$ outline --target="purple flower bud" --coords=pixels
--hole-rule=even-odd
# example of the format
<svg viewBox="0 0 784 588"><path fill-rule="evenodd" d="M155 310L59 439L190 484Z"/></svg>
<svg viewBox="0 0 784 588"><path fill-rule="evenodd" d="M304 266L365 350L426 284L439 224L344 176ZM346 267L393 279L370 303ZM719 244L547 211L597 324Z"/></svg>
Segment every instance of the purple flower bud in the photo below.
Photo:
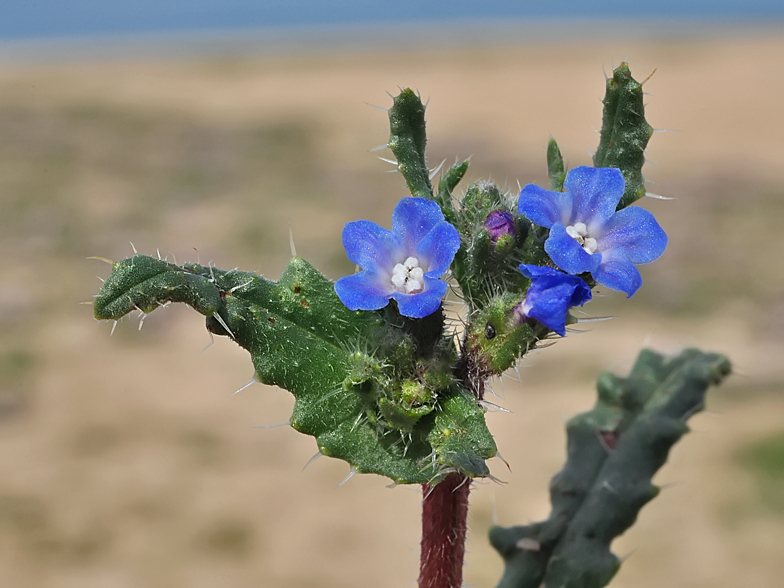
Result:
<svg viewBox="0 0 784 588"><path fill-rule="evenodd" d="M496 244L501 239L514 241L517 235L517 230L515 218L509 211L497 210L490 213L485 220L483 224L484 229L487 230L491 243Z"/></svg>

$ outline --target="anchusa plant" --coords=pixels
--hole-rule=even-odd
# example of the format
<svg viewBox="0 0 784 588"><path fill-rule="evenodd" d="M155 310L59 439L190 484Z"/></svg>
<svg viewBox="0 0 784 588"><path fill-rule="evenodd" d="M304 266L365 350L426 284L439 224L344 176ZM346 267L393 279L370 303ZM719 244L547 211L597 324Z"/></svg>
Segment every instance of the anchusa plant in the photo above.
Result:
<svg viewBox="0 0 784 588"><path fill-rule="evenodd" d="M448 168L434 187L425 158L425 109L415 92L402 89L389 111L391 133L388 145L411 194L393 209L391 231L365 219L347 223L341 236L348 258L359 270L332 283L303 259L294 257L277 282L252 273L188 264L180 266L140 254L112 264L112 272L93 303L96 318L117 320L134 309L147 313L168 302L184 302L205 316L208 331L229 337L250 352L258 381L288 389L296 398L290 427L315 438L320 453L347 461L352 473L378 473L400 484L423 485L423 530L419 584L420 588L460 588L469 493L472 478L493 478L486 461L498 454L485 420L487 378L500 374L547 340L564 336L575 319L569 310L587 305L597 284L632 296L643 284L637 266L657 260L666 248L667 237L651 213L633 204L644 195L643 152L653 131L645 119L641 88L624 62L607 81L601 136L593 166L566 170L558 145L551 139L547 153L549 190L529 183L518 195L506 193L490 182L476 181L457 196L456 189L469 167L466 160ZM568 460L549 486L553 509L549 519L532 525L490 529L490 540L506 562L500 588L597 588L607 585L620 565L609 544L633 523L641 507L658 493L650 479L666 460L670 448L687 430L685 420L703 406L705 390L730 372L726 357L689 349L672 358L643 349L629 376L600 375L596 407L568 421ZM465 307L458 321L445 321L444 300L451 295Z"/></svg>

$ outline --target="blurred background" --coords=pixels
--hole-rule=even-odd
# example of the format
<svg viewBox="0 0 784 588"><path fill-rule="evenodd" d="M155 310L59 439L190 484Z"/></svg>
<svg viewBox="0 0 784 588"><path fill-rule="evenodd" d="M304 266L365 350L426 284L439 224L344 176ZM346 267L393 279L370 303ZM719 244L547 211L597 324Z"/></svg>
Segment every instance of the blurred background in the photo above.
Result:
<svg viewBox="0 0 784 588"><path fill-rule="evenodd" d="M352 271L339 242L343 223L364 217L389 227L391 211L406 191L403 179L369 150L387 142L388 124L384 111L399 87L413 86L428 100L429 163L473 157L468 182L489 176L513 192L519 184L546 182L545 146L554 135L571 167L589 164L600 124L605 72L628 58L635 78L648 79L648 119L657 130L648 148L650 191L674 200L643 199L671 237L663 258L642 269L645 284L631 301L609 291L586 308L591 316L613 316L524 359L519 382L507 377L495 382L496 402L515 414L489 413L488 421L511 471L494 459L490 468L506 485L477 481L473 490L465 584L492 588L503 566L485 538L490 524L514 525L544 518L549 510L547 482L564 461L564 420L594 404L594 380L604 369L625 373L641 346L672 352L692 345L729 354L737 373L709 396L709 404L654 480L666 488L613 547L626 560L612 584L615 588L779 588L784 580L784 254L782 246L784 133L784 6L779 2L653 1L638 9L622 2L478 3L463 1L354 3L141 0L132 4L48 0L4 6L0 28L0 238L4 260L0 288L0 587L178 587L385 588L413 586L418 574L420 495L418 487L387 488L386 479L359 475L337 488L350 469L342 462L322 458L300 472L316 450L315 441L288 428L257 428L287 422L293 402L288 392L256 384L233 396L254 375L247 353L222 337L211 346L202 316L174 306L151 314L140 332L135 318L117 325L95 322L88 305L110 268L88 255L119 259L138 252L252 270L276 280L290 256L289 230L299 253L333 280Z"/></svg>

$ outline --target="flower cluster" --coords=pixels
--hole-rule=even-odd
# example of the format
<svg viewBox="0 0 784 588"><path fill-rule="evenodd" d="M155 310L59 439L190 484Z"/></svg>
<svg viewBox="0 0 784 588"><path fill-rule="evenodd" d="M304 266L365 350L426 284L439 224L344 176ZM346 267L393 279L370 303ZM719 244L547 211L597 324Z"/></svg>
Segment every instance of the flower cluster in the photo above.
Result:
<svg viewBox="0 0 784 588"><path fill-rule="evenodd" d="M336 294L350 310L375 310L385 307L391 298L395 300L402 315L412 318L424 318L437 310L447 291L447 283L440 279L449 268L460 245L460 238L456 229L446 221L440 208L436 203L422 198L405 198L399 202L393 213L391 232L370 221L362 220L348 223L343 230L343 244L349 259L363 269L359 273L339 279L335 285Z"/></svg>
<svg viewBox="0 0 784 588"><path fill-rule="evenodd" d="M565 192L548 191L530 183L521 190L517 211L537 225L551 229L544 248L554 263L566 273L547 267L521 265L519 270L533 281L518 312L535 319L563 337L565 333L565 320L569 307L581 306L591 298L590 288L576 275L589 272L598 283L631 296L639 289L642 279L635 265L655 261L663 252L667 243L666 235L649 211L635 207L615 211L624 192L625 184L620 170L613 168L578 167L569 171L564 182Z"/></svg>
<svg viewBox="0 0 784 588"><path fill-rule="evenodd" d="M651 214L642 208L631 207L615 211L626 187L620 170L613 168L576 167L566 174L563 192L548 191L530 183L521 190L517 212L532 222L551 230L543 248L557 268L521 264L518 269L531 281L525 297L516 310L518 320L531 317L563 337L568 309L582 305L592 298L590 288L579 274L590 273L596 282L632 296L643 282L635 265L651 262L663 254L668 238ZM434 202L421 198L405 198L399 202L393 213L391 232L366 219L348 223L343 230L343 243L349 259L362 269L359 273L339 279L334 287L342 302L351 310L378 310L394 299L401 314L413 318L423 318L438 310L448 286L441 278L448 270L461 243L457 230L445 220L440 207ZM503 241L512 246L516 238L515 219L509 211L491 211L482 225L494 243Z"/></svg>
<svg viewBox="0 0 784 588"><path fill-rule="evenodd" d="M661 256L667 244L667 237L650 212L638 207L629 207L616 212L617 206L624 192L624 180L620 170L613 168L578 167L569 171L564 182L565 192L548 191L530 183L522 189L517 210L535 224L550 229L549 237L545 243L545 251L559 268L570 274L590 273L597 283L632 296L641 285L642 279L635 265L649 263Z"/></svg>

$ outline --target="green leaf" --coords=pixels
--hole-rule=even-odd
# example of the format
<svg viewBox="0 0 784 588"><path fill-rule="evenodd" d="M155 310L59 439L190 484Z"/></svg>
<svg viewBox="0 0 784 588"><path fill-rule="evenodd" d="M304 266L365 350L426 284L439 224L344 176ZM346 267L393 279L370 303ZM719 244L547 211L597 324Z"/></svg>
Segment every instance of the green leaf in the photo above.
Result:
<svg viewBox="0 0 784 588"><path fill-rule="evenodd" d="M446 220L454 225L456 222L456 212L453 205L453 193L458 184L462 179L467 171L469 164L467 159L462 162L453 164L442 177L438 185L438 191L437 202L443 211Z"/></svg>
<svg viewBox="0 0 784 588"><path fill-rule="evenodd" d="M509 528L495 527L490 530L490 541L505 560L505 572L497 588L537 588L541 587L601 588L607 585L620 566L620 560L609 551L612 541L634 523L641 508L658 494L658 489L650 482L656 471L665 463L671 448L688 429L686 420L703 408L707 387L719 384L730 372L730 362L722 355L689 349L670 359L651 350L642 350L628 378L621 378L609 373L601 376L597 382L598 399L594 409L576 416L567 423L567 463L550 483L552 509L550 517L543 522Z"/></svg>
<svg viewBox="0 0 784 588"><path fill-rule="evenodd" d="M162 260L137 254L128 259L112 264L112 271L94 302L94 314L97 319L118 319L134 310L139 310L148 313L166 302L181 302L189 304L202 314L210 316L216 313L221 305L220 294L213 284L199 275L184 271L180 267Z"/></svg>
<svg viewBox="0 0 784 588"><path fill-rule="evenodd" d="M250 353L259 381L289 390L296 398L291 421L292 428L314 437L322 454L346 460L357 472L383 474L398 483L434 483L453 470L477 477L488 474L484 460L496 455L495 445L485 424L482 411L469 393L450 383L432 403L404 409L408 419L397 429L378 417L381 400L389 411L389 398L398 398L389 389L389 379L372 367L382 365L367 354L401 330L386 323L381 312L350 311L338 299L332 283L302 258L293 258L277 282L246 272L193 265L178 266L139 254L115 264L94 304L96 319L117 319L137 308L146 313L169 301L186 303L207 317L207 326L213 333L230 336ZM365 377L362 365L370 366Z"/></svg>
<svg viewBox="0 0 784 588"><path fill-rule="evenodd" d="M390 136L388 145L397 159L398 169L405 179L412 196L430 199L434 198L425 156L426 137L425 108L418 95L410 89L403 89L400 94L393 99L393 105L388 112L390 124Z"/></svg>
<svg viewBox="0 0 784 588"><path fill-rule="evenodd" d="M562 191L566 173L563 158L560 150L554 138L551 137L548 143L547 152L547 157L548 175L550 179L551 187L551 191Z"/></svg>
<svg viewBox="0 0 784 588"><path fill-rule="evenodd" d="M642 85L632 77L627 63L624 62L614 70L611 78L607 79L600 143L594 156L594 167L614 167L620 169L625 181L625 192L617 208L621 209L630 205L645 195L644 179L642 173L642 167L645 161L644 151L653 132L652 128L645 119Z"/></svg>

